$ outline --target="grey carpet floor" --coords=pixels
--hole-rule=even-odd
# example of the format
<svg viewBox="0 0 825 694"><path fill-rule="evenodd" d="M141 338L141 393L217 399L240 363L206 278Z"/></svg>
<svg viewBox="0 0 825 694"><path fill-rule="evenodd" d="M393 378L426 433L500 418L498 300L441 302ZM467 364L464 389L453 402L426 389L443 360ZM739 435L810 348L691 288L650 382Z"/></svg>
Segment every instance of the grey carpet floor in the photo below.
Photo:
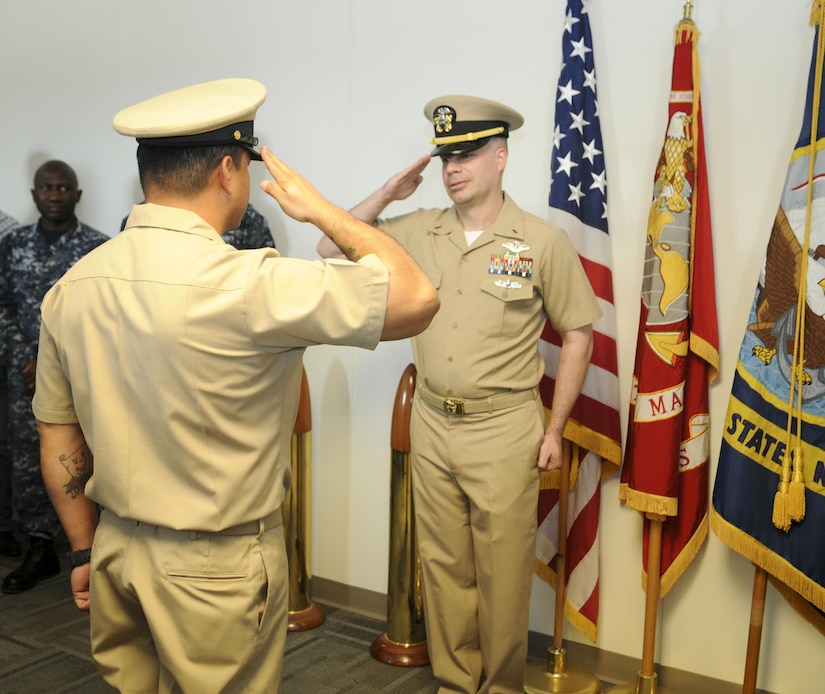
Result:
<svg viewBox="0 0 825 694"><path fill-rule="evenodd" d="M0 594L0 693L5 694L111 694L112 690L100 678L89 652L88 615L77 611L71 599L65 561L63 571L57 576L44 581L30 591L15 595ZM386 628L386 622L321 604L326 616L325 623L313 629L288 634L281 694L435 694L438 688L429 667L398 667L378 662L370 655L370 645ZM0 557L0 579L19 564L21 559Z"/></svg>
<svg viewBox="0 0 825 694"><path fill-rule="evenodd" d="M88 615L77 610L71 599L66 565L63 561L63 570L58 576L45 580L29 591L15 595L0 594L0 692L7 694L112 693L111 689L102 681L90 656ZM281 694L372 694L379 692L398 694L427 694L437 692L437 687L429 667L396 667L374 660L369 651L371 642L384 631L386 625L378 620L328 606L321 606L326 616L325 622L315 629L288 634ZM20 558L0 557L0 578L20 564Z"/></svg>

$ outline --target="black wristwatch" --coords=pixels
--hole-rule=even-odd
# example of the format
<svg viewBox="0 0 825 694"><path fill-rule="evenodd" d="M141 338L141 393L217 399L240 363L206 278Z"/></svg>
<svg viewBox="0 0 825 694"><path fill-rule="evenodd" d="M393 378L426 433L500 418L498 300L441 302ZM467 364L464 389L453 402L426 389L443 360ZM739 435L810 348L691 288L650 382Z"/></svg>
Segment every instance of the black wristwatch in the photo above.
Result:
<svg viewBox="0 0 825 694"><path fill-rule="evenodd" d="M72 569L90 562L91 554L91 548L88 548L79 550L67 552L66 556L71 570Z"/></svg>

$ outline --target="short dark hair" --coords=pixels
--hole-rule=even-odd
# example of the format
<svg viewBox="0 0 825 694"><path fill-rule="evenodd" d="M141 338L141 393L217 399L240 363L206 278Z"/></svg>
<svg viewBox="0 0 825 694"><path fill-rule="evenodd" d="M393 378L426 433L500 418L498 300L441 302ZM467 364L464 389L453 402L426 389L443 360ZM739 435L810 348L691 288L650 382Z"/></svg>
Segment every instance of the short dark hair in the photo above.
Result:
<svg viewBox="0 0 825 694"><path fill-rule="evenodd" d="M195 146L163 146L138 144L137 158L140 182L145 195L148 188L157 187L188 197L199 193L204 189L213 170L217 167L224 156L230 156L237 169L242 165L245 148L235 145Z"/></svg>

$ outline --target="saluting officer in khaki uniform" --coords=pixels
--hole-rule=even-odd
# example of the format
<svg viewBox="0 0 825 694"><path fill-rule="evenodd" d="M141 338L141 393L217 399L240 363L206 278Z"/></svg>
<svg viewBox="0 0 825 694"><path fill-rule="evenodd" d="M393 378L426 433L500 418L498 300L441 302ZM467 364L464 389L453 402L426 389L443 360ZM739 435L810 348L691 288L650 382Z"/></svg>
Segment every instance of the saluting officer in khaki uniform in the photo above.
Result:
<svg viewBox="0 0 825 694"><path fill-rule="evenodd" d="M397 175L352 210L354 215L379 227L406 248L437 287L442 307L429 328L412 340L418 376L411 421L411 459L429 650L440 692L522 693L527 649L529 603L534 559L539 471L560 466L562 430L581 387L591 354L592 324L602 314L567 233L520 209L501 186L508 155L507 135L524 123L521 115L505 105L485 99L456 95L433 99L423 110L434 126L434 151ZM441 158L443 184L454 205L447 209L422 210L387 220L376 220L388 203L411 196L432 156ZM537 348L540 335L548 317L563 340L551 417L547 423L537 388L545 366ZM335 249L323 238L317 249L322 255L331 256Z"/></svg>
<svg viewBox="0 0 825 694"><path fill-rule="evenodd" d="M138 139L138 166L146 203L134 206L124 231L73 266L44 299L34 410L40 433L43 477L71 545L71 582L77 606L91 611L92 653L105 679L120 692L278 692L287 624L288 576L280 507L290 480L290 440L297 412L303 350L319 342L374 348L380 339L399 339L424 329L438 308L437 294L429 281L396 242L324 200L313 187L264 148L258 153L252 123L266 91L258 81L229 79L197 85L155 97L118 113L114 129ZM273 248L236 252L220 236L238 226L249 200L249 162L262 159L274 179L261 184L289 216L312 223L349 252L349 260L323 262L281 258Z"/></svg>

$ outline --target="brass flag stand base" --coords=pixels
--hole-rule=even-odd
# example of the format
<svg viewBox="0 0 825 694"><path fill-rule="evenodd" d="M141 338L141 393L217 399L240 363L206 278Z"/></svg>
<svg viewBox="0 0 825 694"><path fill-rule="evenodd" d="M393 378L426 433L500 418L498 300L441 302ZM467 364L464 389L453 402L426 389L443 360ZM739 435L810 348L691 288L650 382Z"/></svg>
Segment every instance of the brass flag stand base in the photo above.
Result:
<svg viewBox="0 0 825 694"><path fill-rule="evenodd" d="M674 694L674 691L658 686L657 681L657 674L644 675L640 671L637 675L637 680L635 685L618 685L607 690L607 694Z"/></svg>
<svg viewBox="0 0 825 694"><path fill-rule="evenodd" d="M374 640L370 650L373 657L383 663L399 666L422 666L430 664L423 610L420 560L417 549L410 463L410 419L417 374L414 364L409 364L402 375L397 391L393 411L391 433L392 462L391 466L389 574L387 604L388 608L387 631Z"/></svg>
<svg viewBox="0 0 825 694"><path fill-rule="evenodd" d="M568 694L600 694L602 685L596 676L585 669L574 664L569 666L566 662L566 650L562 648L549 647L546 666L542 661L528 661L525 672L524 689L527 694L561 693Z"/></svg>
<svg viewBox="0 0 825 694"><path fill-rule="evenodd" d="M310 571L310 547L311 437L311 410L308 383L303 370L298 411L291 440L291 459L292 485L285 497L282 507L282 513L289 571L288 622L288 632L305 631L321 625L325 620L325 613L311 600Z"/></svg>
<svg viewBox="0 0 825 694"><path fill-rule="evenodd" d="M529 661L525 669L524 690L529 694L560 693L569 694L600 694L602 685L596 676L580 666L567 664L566 653L562 639L566 586L565 582L571 455L572 457L571 443L563 438L562 458L559 483L559 511L555 585L554 645L548 649L546 665L540 661Z"/></svg>

